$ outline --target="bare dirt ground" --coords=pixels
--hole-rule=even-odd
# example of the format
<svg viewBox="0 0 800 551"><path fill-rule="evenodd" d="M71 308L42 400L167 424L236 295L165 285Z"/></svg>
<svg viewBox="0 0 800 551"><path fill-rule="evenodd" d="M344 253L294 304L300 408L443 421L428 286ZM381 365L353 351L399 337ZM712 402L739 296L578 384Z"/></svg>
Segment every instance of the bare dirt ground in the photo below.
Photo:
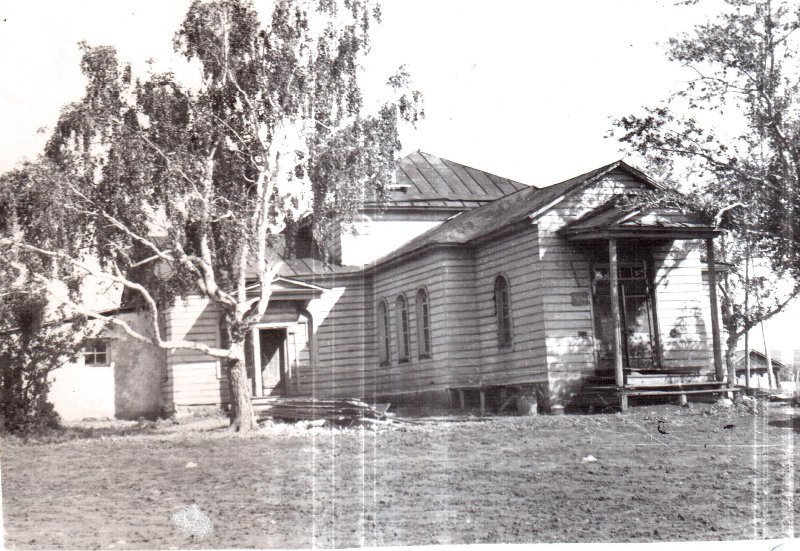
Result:
<svg viewBox="0 0 800 551"><path fill-rule="evenodd" d="M2 443L2 489L6 544L10 548L291 548L484 543L713 540L792 537L800 528L800 476L793 475L799 464L800 408L771 406L757 416L732 409L703 414L709 405L695 404L692 409L665 406L633 408L623 415L513 417L460 421L426 420L422 424L372 429L335 429L276 424L244 439L221 431L225 419L188 420L179 425L98 424L57 444L58 438L29 442L7 437ZM173 514L195 504L213 521L214 533L202 540L190 539L173 524ZM656 431L659 418L666 419L666 435Z"/></svg>

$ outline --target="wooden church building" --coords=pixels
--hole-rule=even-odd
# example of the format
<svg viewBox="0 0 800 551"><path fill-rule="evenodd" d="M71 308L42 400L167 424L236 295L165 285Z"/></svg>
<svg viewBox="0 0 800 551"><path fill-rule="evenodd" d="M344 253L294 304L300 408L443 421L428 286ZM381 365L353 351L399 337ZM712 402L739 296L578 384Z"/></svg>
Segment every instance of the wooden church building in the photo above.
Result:
<svg viewBox="0 0 800 551"><path fill-rule="evenodd" d="M264 318L253 328L248 347L248 373L255 402L270 396L354 397L365 401L424 406L471 407L499 411L515 396L534 396L540 411L579 404L626 406L628 396L721 392L724 386L720 344L713 240L720 230L702 221L666 208L634 209L621 207L615 199L633 189L663 190L640 171L620 161L544 188L529 186L418 151L400 160L388 207L366 204L360 221L337 237L331 263L315 256L307 239L298 246L301 258L286 262ZM94 344L80 370L111 370L107 415L128 417L207 406L224 407L228 401L228 381L219 361L192 351L132 350L135 345L110 331ZM220 344L219 311L202 299L181 300L165 314L166 337ZM64 386L55 397L66 396L71 392Z"/></svg>

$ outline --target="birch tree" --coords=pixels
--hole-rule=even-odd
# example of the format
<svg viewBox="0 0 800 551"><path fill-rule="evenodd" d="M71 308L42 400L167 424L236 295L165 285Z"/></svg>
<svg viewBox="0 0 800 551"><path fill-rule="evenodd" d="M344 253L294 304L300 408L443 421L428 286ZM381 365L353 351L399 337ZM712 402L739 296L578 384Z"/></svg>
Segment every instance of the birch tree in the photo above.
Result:
<svg viewBox="0 0 800 551"><path fill-rule="evenodd" d="M388 100L374 109L366 107L360 85L362 60L369 50L371 29L380 21L380 7L369 0L275 0L263 26L250 0L195 0L175 36L174 47L203 72L201 89L190 89L169 72L134 79L130 67L119 63L113 47L84 47L82 67L88 82L83 100L64 109L41 163L49 168L38 184L59 189L62 217L52 230L69 227L68 244L39 245L32 225L5 237L0 244L36 256L61 270L90 275L121 286L153 320L148 334L138 332L121 320L84 308L74 294L57 297L83 315L120 326L131 337L166 349L187 348L224 360L231 385L230 427L244 433L256 427L245 369L245 334L266 312L284 243L301 224L310 224L319 243L325 244L335 228L349 223L366 197L382 199L392 176L399 147L398 126L421 117L419 93L408 90L408 75L402 68L387 81ZM201 295L222 310L223 346L184 340L169 340L163 335L158 320L163 308L190 294ZM40 271L34 274L43 284L51 275ZM257 282L257 293L248 289Z"/></svg>
<svg viewBox="0 0 800 551"><path fill-rule="evenodd" d="M800 89L798 58L800 10L795 2L772 0L724 0L721 12L713 19L669 41L666 52L670 60L685 67L689 78L661 105L644 109L644 113L616 119L612 134L643 159L653 173L659 174L676 187L685 187L684 181L701 182L693 191L692 202L712 205L719 215L716 222L728 230L729 235L718 243L720 258L733 266L723 279L722 297L723 323L728 335L728 360L731 364L739 338L761 321L781 311L800 291ZM755 258L766 270L755 276L749 268ZM702 1L690 0L682 4L698 4Z"/></svg>
<svg viewBox="0 0 800 551"><path fill-rule="evenodd" d="M70 269L61 269L49 260L18 246L5 246L0 264L0 430L26 433L57 425L59 420L48 398L52 372L74 358L81 348L86 336L83 320L76 318L60 323L47 323L57 317L64 318L66 313L62 304L49 302L47 291L52 280L58 279L65 288L77 289L79 281L73 278ZM0 176L0 237L13 241L22 237L24 227L28 238L48 247L70 250L71 243L63 237L67 233L50 231L55 226L67 230L69 223L59 210L59 194L56 188L36 184L50 180L50 173L43 172L40 165L28 165ZM42 277L46 273L50 279Z"/></svg>

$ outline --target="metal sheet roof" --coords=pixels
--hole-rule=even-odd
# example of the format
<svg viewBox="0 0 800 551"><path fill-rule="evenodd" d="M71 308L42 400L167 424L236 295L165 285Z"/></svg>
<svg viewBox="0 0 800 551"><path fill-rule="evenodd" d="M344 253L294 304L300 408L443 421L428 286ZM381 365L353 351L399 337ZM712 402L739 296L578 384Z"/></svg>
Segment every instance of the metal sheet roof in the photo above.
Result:
<svg viewBox="0 0 800 551"><path fill-rule="evenodd" d="M395 188L390 192L388 208L411 208L426 207L473 208L523 189L527 189L531 187L516 181L489 173L423 152L415 152L397 161Z"/></svg>
<svg viewBox="0 0 800 551"><path fill-rule="evenodd" d="M283 265L278 275L285 277L295 277L307 275L327 275L344 273L357 272L361 270L361 266L346 266L329 263L313 258L292 258L282 257Z"/></svg>
<svg viewBox="0 0 800 551"><path fill-rule="evenodd" d="M376 261L373 265L378 265L389 260L431 245L448 243L453 244L463 244L488 234L496 230L519 221L538 209L567 194L607 172L616 168L628 169L627 165L619 161L542 189L527 187L459 215L422 234L390 254Z"/></svg>

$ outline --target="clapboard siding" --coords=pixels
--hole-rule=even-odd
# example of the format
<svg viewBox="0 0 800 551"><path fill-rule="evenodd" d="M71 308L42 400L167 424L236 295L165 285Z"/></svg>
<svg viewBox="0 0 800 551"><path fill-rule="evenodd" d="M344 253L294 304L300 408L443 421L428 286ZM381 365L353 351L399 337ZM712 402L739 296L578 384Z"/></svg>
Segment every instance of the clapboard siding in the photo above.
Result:
<svg viewBox="0 0 800 551"><path fill-rule="evenodd" d="M708 266L704 265L702 273L702 283L703 289L702 296L702 300L708 300L708 307L703 310L704 322L708 329L706 342L709 352L709 368L714 371L713 341L709 284L708 271ZM720 320L720 327L722 324L722 315L720 302L718 299L717 310L718 320ZM721 343L723 354L724 356L725 344ZM721 274L717 273L717 281L719 281ZM727 375L727 368L725 370ZM718 295L720 294L718 290Z"/></svg>
<svg viewBox="0 0 800 551"><path fill-rule="evenodd" d="M229 402L229 386L227 377L220 361L201 352L185 349L174 349L166 354L167 371L166 380L162 383L163 400L172 407L225 404ZM198 296L191 296L184 300L179 300L165 315L164 329L168 338L180 339L212 346L221 346L220 325L221 310L214 304ZM287 393L298 393L302 379L307 376L310 363L305 326L306 320L299 316L296 303L289 301L272 300L269 305L266 314L258 323L280 323L287 327L290 348L287 369L289 375Z"/></svg>
<svg viewBox="0 0 800 551"><path fill-rule="evenodd" d="M311 366L311 353L298 356L299 370L299 393L313 395L321 398L338 397L366 397L370 392L373 376L368 371L367 359L371 354L373 335L373 324L367 312L372 293L371 279L362 275L350 276L345 275L311 278L305 280L326 288L321 297L311 301L307 309L312 314L314 330L314 345L316 349L316 365Z"/></svg>
<svg viewBox="0 0 800 551"><path fill-rule="evenodd" d="M167 352L167 385L172 389L170 402L173 407L193 405L212 405L221 404L228 401L228 385L222 383L219 361L203 353L186 349L175 349ZM220 312L214 304L198 296L191 296L183 300L178 300L166 314L165 319L169 337L214 346L219 345L219 320Z"/></svg>
<svg viewBox="0 0 800 551"><path fill-rule="evenodd" d="M289 333L289 392L316 396L372 398L454 388L520 384L548 384L551 404L563 401L576 391L582 378L596 369L594 323L591 294L592 262L607 262L607 240L588 246L570 243L558 233L565 226L623 191L646 185L624 170L616 170L566 197L532 220L528 218L470 243L438 246L406 256L402 261L371 266L359 272L297 277L325 289L306 305L313 333L306 331L306 321L296 304L276 303L268 311L265 322L295 323ZM701 241L677 241L653 247L643 245L632 255L654 260L656 287L656 306L665 367L693 368L705 373L712 371L708 293L702 282ZM220 403L228 400L227 381L215 360L195 351L178 350L168 353L168 377L162 386L166 402L175 404ZM202 300L194 298L180 302L164 317L166 337L215 344L219 342L219 311ZM499 345L494 289L498 274L508 279L512 338L511 346ZM431 350L429 357L420 357L417 311L417 291L425 288L429 302ZM389 362L379 365L376 312L379 301L385 301L388 308ZM409 355L407 361L400 361L397 297L404 296L408 314ZM333 257L364 252L353 249L353 238L334 246ZM411 236L393 233L391 239L402 240ZM403 220L392 220L392 228L402 226Z"/></svg>
<svg viewBox="0 0 800 551"><path fill-rule="evenodd" d="M664 367L687 368L695 369L705 376L713 373L713 353L709 343L711 337L710 314L710 305L707 286L703 286L701 254L704 243L698 240L688 240L655 247L653 253L655 268L657 310L659 317L660 338Z"/></svg>
<svg viewBox="0 0 800 551"><path fill-rule="evenodd" d="M596 366L594 333L591 300L591 251L574 245L557 233L567 224L601 205L623 190L644 186L641 182L621 171L614 171L587 187L570 195L537 218L540 258L540 284L543 291L542 306L546 338L548 378L553 403L562 403L577 391L581 377L593 371ZM577 306L572 304L572 293L587 293L589 298L586 304Z"/></svg>
<svg viewBox="0 0 800 551"><path fill-rule="evenodd" d="M512 227L510 231L482 244L477 248L475 258L475 295L477 299L477 321L480 362L475 367L480 384L491 385L546 382L547 376L542 311L541 281L539 275L537 228L527 221ZM495 279L500 274L508 279L512 337L512 347L501 346L498 341L494 294Z"/></svg>
<svg viewBox="0 0 800 551"><path fill-rule="evenodd" d="M547 359L551 392L563 400L576 391L580 378L595 369L595 346L591 299L591 258L607 258L607 253L571 244L557 233L564 225L606 202L620 191L644 185L632 176L615 170L585 189L566 198L538 218L542 303L547 339ZM701 280L700 241L670 241L652 249L655 266L656 304L663 355L663 367L697 369L706 374L711 363L708 343L710 336L708 297ZM588 293L589 303L582 306L572 304L573 293ZM636 249L635 255L645 259L650 253L650 247L643 246ZM607 241L601 241L602 246L607 248Z"/></svg>
<svg viewBox="0 0 800 551"><path fill-rule="evenodd" d="M388 308L390 343L390 360L387 365L378 365L378 342L374 341L370 360L375 369L375 393L383 395L446 389L469 379L477 361L474 295L474 261L470 252L458 249L439 249L411 259L401 265L376 272L372 305L373 325L377 303L384 299ZM427 291L429 304L431 349L430 358L420 358L420 338L417 325L417 291L423 288ZM405 363L399 360L397 298L401 293L407 302L409 338L409 358Z"/></svg>

